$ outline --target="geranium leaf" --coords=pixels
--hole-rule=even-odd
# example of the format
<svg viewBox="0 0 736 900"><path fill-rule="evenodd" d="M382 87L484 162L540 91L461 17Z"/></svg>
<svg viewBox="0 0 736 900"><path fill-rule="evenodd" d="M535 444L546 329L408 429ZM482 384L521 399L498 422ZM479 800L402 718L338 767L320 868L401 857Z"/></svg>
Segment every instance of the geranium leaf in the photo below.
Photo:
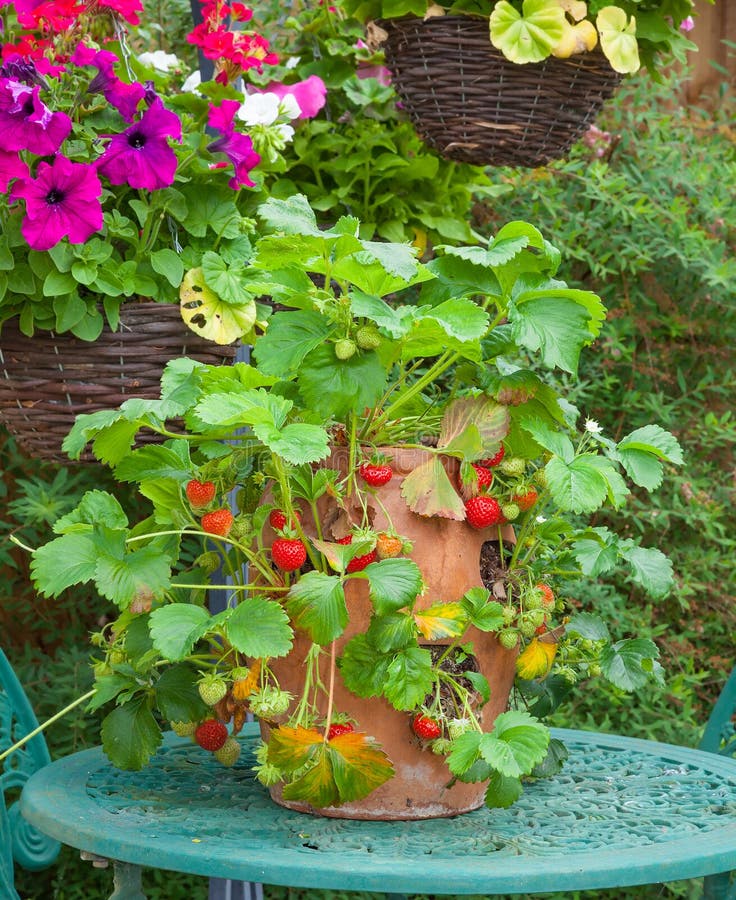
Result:
<svg viewBox="0 0 736 900"><path fill-rule="evenodd" d="M184 268L181 258L173 249L167 248L163 248L152 253L150 257L151 265L155 272L164 276L173 288L177 288L181 284L184 272Z"/></svg>
<svg viewBox="0 0 736 900"><path fill-rule="evenodd" d="M189 654L197 640L207 631L210 623L210 615L205 608L186 603L173 603L154 610L150 615L149 624L151 638L156 649L161 653L162 657L171 661L181 660Z"/></svg>
<svg viewBox="0 0 736 900"><path fill-rule="evenodd" d="M417 565L409 559L396 558L382 560L368 566L364 571L369 581L370 598L376 612L380 616L400 609L406 606L412 606L423 587L422 575Z"/></svg>
<svg viewBox="0 0 736 900"><path fill-rule="evenodd" d="M334 737L328 744L328 752L332 767L333 778L342 803L362 799L393 776L394 770L389 759L377 743L363 733L356 732Z"/></svg>
<svg viewBox="0 0 736 900"><path fill-rule="evenodd" d="M422 464L405 477L401 487L401 492L409 508L419 516L438 516L460 521L464 520L465 516L464 504L451 482L445 470L440 457L434 455L433 458Z"/></svg>
<svg viewBox="0 0 736 900"><path fill-rule="evenodd" d="M436 639L449 637L453 638L462 635L468 624L467 614L462 604L458 602L437 603L424 610L414 612L414 619L419 630L423 637L427 639Z"/></svg>
<svg viewBox="0 0 736 900"><path fill-rule="evenodd" d="M229 344L249 333L256 321L257 315L255 300L247 296L240 305L236 306L223 300L207 285L201 267L187 271L179 290L181 315L187 326L197 334L220 345Z"/></svg>
<svg viewBox="0 0 736 900"><path fill-rule="evenodd" d="M306 197L299 193L284 200L271 198L258 207L258 214L267 226L273 230L289 234L299 234L308 235L320 233L314 213Z"/></svg>
<svg viewBox="0 0 736 900"><path fill-rule="evenodd" d="M621 8L613 6L608 6L600 10L596 19L596 26L600 40L601 48L614 70L623 74L632 74L639 70L640 63L636 33L636 20L634 16L629 19L626 12Z"/></svg>
<svg viewBox="0 0 736 900"><path fill-rule="evenodd" d="M104 718L101 728L101 735L103 750L113 764L123 770L140 770L145 766L162 742L162 732L147 704L145 697L139 697L114 709Z"/></svg>
<svg viewBox="0 0 736 900"><path fill-rule="evenodd" d="M324 646L343 633L348 621L348 614L343 586L340 578L315 571L311 571L302 576L291 588L287 596L287 608L294 627L306 631L314 642Z"/></svg>
<svg viewBox="0 0 736 900"><path fill-rule="evenodd" d="M547 58L560 41L563 35L566 21L563 9L556 0L524 0L521 14L506 0L500 0L493 8L490 18L490 28L491 42L511 61L518 64L539 62Z"/></svg>
<svg viewBox="0 0 736 900"><path fill-rule="evenodd" d="M291 649L293 636L288 617L279 602L257 595L248 597L240 602L225 622L225 632L228 640L237 651L254 658L277 657L286 655Z"/></svg>

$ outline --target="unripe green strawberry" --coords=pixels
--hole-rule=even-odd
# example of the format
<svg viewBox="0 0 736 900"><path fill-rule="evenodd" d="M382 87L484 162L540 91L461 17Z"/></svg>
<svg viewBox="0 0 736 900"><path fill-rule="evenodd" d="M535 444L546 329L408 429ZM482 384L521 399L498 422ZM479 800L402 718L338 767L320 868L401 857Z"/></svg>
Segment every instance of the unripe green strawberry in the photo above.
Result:
<svg viewBox="0 0 736 900"><path fill-rule="evenodd" d="M336 342L334 348L335 356L340 360L344 361L348 360L354 356L357 348L355 342L349 339L341 339Z"/></svg>
<svg viewBox="0 0 736 900"><path fill-rule="evenodd" d="M239 516L234 519L229 536L237 541L241 541L251 535L253 528L251 516Z"/></svg>
<svg viewBox="0 0 736 900"><path fill-rule="evenodd" d="M198 689L200 696L205 704L209 706L214 706L224 697L227 692L227 685L223 678L216 674L210 674L203 677L198 684Z"/></svg>
<svg viewBox="0 0 736 900"><path fill-rule="evenodd" d="M269 747L265 742L259 741L254 754L256 760L259 764L263 765L267 764Z"/></svg>
<svg viewBox="0 0 736 900"><path fill-rule="evenodd" d="M468 731L472 728L472 721L468 718L454 718L449 721L447 726L449 737L453 740Z"/></svg>
<svg viewBox="0 0 736 900"><path fill-rule="evenodd" d="M528 616L528 620L534 624L535 629L545 623L546 619L546 613L544 609L540 608L531 610L526 614Z"/></svg>
<svg viewBox="0 0 736 900"><path fill-rule="evenodd" d="M95 678L99 678L107 676L113 674L113 670L107 662L99 661L93 665L93 670Z"/></svg>
<svg viewBox="0 0 736 900"><path fill-rule="evenodd" d="M533 614L531 613L520 617L519 628L520 633L525 637L529 638L535 635L536 628L539 622L533 621L528 617Z"/></svg>
<svg viewBox="0 0 736 900"><path fill-rule="evenodd" d="M452 742L445 738L438 738L430 743L429 746L432 752L437 755L446 755L452 750Z"/></svg>
<svg viewBox="0 0 736 900"><path fill-rule="evenodd" d="M502 505L501 510L504 517L507 521L514 521L519 515L521 511L519 506L515 503L509 503Z"/></svg>
<svg viewBox="0 0 736 900"><path fill-rule="evenodd" d="M526 462L524 459L517 457L512 457L501 460L498 467L504 474L514 477L522 476L526 468Z"/></svg>
<svg viewBox="0 0 736 900"><path fill-rule="evenodd" d="M505 605L502 610L503 620L505 625L509 625L515 620L517 613L517 609L512 605Z"/></svg>
<svg viewBox="0 0 736 900"><path fill-rule="evenodd" d="M516 630L512 629L502 629L498 635L498 639L502 647L508 650L512 650L516 648L518 644L518 634Z"/></svg>
<svg viewBox="0 0 736 900"><path fill-rule="evenodd" d="M602 669L599 664L593 663L588 666L588 674L592 677L599 677L602 673Z"/></svg>
<svg viewBox="0 0 736 900"><path fill-rule="evenodd" d="M230 767L236 764L241 752L241 745L235 738L231 736L225 742L222 747L214 752L214 756L223 766Z"/></svg>
<svg viewBox="0 0 736 900"><path fill-rule="evenodd" d="M254 714L260 717L270 718L281 715L286 712L292 699L292 694L270 685L266 685L260 691L252 693L249 699L249 707Z"/></svg>
<svg viewBox="0 0 736 900"><path fill-rule="evenodd" d="M200 554L195 560L195 565L203 569L206 573L210 574L216 571L221 566L221 557L217 551L212 550Z"/></svg>
<svg viewBox="0 0 736 900"><path fill-rule="evenodd" d="M283 779L280 769L267 762L261 765L255 766L253 768L255 776L260 783L267 787L273 786Z"/></svg>
<svg viewBox="0 0 736 900"><path fill-rule="evenodd" d="M173 731L178 735L184 737L192 737L194 734L197 727L197 722L171 721L170 724Z"/></svg>
<svg viewBox="0 0 736 900"><path fill-rule="evenodd" d="M545 468L541 468L536 471L534 478L535 482L542 488L546 488L547 484L547 477Z"/></svg>
<svg viewBox="0 0 736 900"><path fill-rule="evenodd" d="M531 590L524 594L522 602L525 610L537 610L542 608L542 597L541 592L535 590Z"/></svg>
<svg viewBox="0 0 736 900"><path fill-rule="evenodd" d="M357 331L356 338L358 347L364 350L372 350L377 348L380 344L381 340L380 335L377 329L371 326L363 326Z"/></svg>

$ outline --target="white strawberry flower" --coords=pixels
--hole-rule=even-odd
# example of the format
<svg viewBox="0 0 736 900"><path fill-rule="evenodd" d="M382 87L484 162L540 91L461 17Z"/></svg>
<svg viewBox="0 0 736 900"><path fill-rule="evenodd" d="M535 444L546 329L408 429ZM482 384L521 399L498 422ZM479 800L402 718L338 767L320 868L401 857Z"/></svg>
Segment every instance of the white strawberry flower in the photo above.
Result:
<svg viewBox="0 0 736 900"><path fill-rule="evenodd" d="M598 434L602 433L603 429L598 422L592 419L588 418L585 423L585 430L592 434Z"/></svg>

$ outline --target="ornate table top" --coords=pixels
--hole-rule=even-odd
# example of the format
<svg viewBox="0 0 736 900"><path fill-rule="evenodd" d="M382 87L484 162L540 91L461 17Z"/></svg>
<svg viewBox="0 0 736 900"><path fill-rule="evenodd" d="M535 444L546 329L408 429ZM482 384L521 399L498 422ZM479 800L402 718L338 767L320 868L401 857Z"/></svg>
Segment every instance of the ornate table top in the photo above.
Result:
<svg viewBox="0 0 736 900"><path fill-rule="evenodd" d="M33 775L24 790L20 806L24 817L47 834L71 846L130 863L208 876L304 887L408 893L486 894L610 887L681 879L736 869L736 760L671 745L588 732L553 730L571 752L562 775L528 784L521 800L508 810L481 810L454 818L409 822L357 822L308 816L276 806L250 770L257 727L249 724L243 736L244 751L237 766L227 770L187 740L170 735L150 766L139 773L114 770L98 747L57 761Z"/></svg>

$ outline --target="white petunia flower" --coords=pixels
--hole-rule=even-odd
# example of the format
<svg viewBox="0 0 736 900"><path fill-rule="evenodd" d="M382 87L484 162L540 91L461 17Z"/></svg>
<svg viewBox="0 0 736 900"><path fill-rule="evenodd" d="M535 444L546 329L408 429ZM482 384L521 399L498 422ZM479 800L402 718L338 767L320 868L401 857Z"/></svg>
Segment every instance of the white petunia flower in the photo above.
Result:
<svg viewBox="0 0 736 900"><path fill-rule="evenodd" d="M287 118L292 119L298 118L301 114L301 109L294 95L288 93L281 98L280 110Z"/></svg>
<svg viewBox="0 0 736 900"><path fill-rule="evenodd" d="M294 129L292 126L284 124L280 124L273 127L278 134L284 143L291 141L293 137L294 133Z"/></svg>
<svg viewBox="0 0 736 900"><path fill-rule="evenodd" d="M176 55L168 53L162 50L149 51L139 54L138 59L141 64L151 67L156 71L160 73L165 74L177 67L180 66L180 62Z"/></svg>
<svg viewBox="0 0 736 900"><path fill-rule="evenodd" d="M598 422L592 419L588 418L585 423L585 430L592 434L598 434L602 433L603 429Z"/></svg>
<svg viewBox="0 0 736 900"><path fill-rule="evenodd" d="M281 100L275 93L253 93L246 96L237 113L237 117L249 126L260 125L272 125L279 117Z"/></svg>
<svg viewBox="0 0 736 900"><path fill-rule="evenodd" d="M182 85L181 90L184 92L189 92L196 93L198 88L201 84L201 74L198 70L189 75Z"/></svg>
<svg viewBox="0 0 736 900"><path fill-rule="evenodd" d="M285 67L290 70L296 68L300 61L300 57L296 56L291 56L286 60Z"/></svg>

